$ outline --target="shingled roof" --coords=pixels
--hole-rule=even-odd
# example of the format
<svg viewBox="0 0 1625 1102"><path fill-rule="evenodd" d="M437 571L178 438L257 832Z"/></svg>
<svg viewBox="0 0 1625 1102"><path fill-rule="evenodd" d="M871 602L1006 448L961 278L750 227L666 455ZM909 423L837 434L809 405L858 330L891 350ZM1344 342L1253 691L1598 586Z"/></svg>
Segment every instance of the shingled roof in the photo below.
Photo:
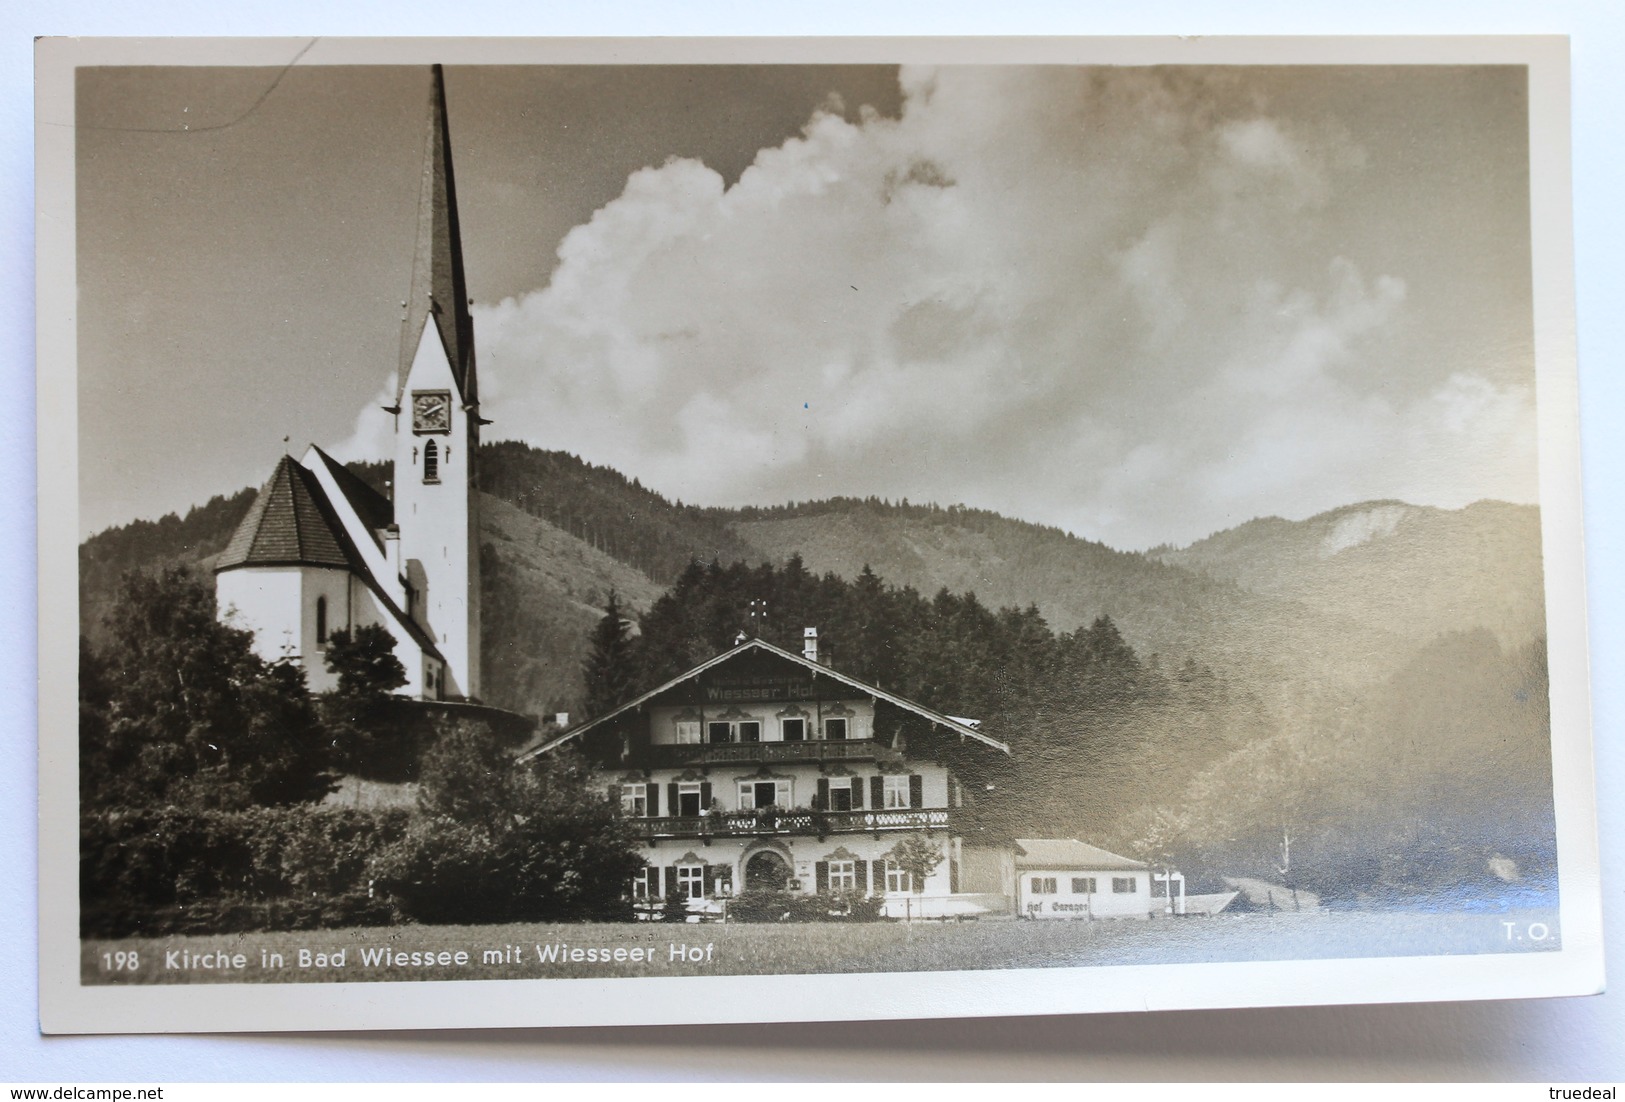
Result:
<svg viewBox="0 0 1625 1102"><path fill-rule="evenodd" d="M335 483L369 531L376 537L378 530L387 528L393 521L393 507L390 501L342 464L314 445L313 450L333 478Z"/></svg>
<svg viewBox="0 0 1625 1102"><path fill-rule="evenodd" d="M314 474L285 454L241 522L215 567L216 571L245 566L300 565L353 568L340 527Z"/></svg>

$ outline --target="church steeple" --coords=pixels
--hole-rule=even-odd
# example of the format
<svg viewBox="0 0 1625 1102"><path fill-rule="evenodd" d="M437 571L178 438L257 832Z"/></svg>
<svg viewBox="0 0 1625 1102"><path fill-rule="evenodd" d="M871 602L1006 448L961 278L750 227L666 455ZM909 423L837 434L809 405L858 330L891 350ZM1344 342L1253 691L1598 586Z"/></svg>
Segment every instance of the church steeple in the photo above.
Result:
<svg viewBox="0 0 1625 1102"><path fill-rule="evenodd" d="M442 66L433 65L428 106L414 260L399 355L397 403L400 407L425 325L435 324L459 390L462 405L477 407L478 401L472 320L468 310Z"/></svg>

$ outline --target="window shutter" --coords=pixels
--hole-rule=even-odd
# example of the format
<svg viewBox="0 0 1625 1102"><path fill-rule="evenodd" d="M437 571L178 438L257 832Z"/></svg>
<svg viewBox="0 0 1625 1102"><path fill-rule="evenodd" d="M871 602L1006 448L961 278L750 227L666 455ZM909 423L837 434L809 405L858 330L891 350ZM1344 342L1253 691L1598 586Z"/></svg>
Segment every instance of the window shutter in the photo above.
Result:
<svg viewBox="0 0 1625 1102"><path fill-rule="evenodd" d="M709 899L715 896L717 865L706 865L703 874L703 895Z"/></svg>
<svg viewBox="0 0 1625 1102"><path fill-rule="evenodd" d="M851 779L852 806L855 811L863 808L864 800L864 786L862 777L855 777Z"/></svg>
<svg viewBox="0 0 1625 1102"><path fill-rule="evenodd" d="M620 803L621 789L621 785L610 785L608 788L608 802L614 807L618 807Z"/></svg>
<svg viewBox="0 0 1625 1102"><path fill-rule="evenodd" d="M884 778L878 775L870 778L870 807L877 810L884 808Z"/></svg>
<svg viewBox="0 0 1625 1102"><path fill-rule="evenodd" d="M827 861L818 861L815 866L816 875L815 886L817 892L823 893L828 891L829 881L829 865Z"/></svg>
<svg viewBox="0 0 1625 1102"><path fill-rule="evenodd" d="M872 890L877 894L884 894L887 888L886 879L887 862L883 859L878 859L870 863L870 873L873 881Z"/></svg>
<svg viewBox="0 0 1625 1102"><path fill-rule="evenodd" d="M665 894L669 894L678 888L678 865L667 866L665 872Z"/></svg>
<svg viewBox="0 0 1625 1102"><path fill-rule="evenodd" d="M667 786L667 793L669 814L675 816L680 814L680 807L678 795L679 787L677 783L669 783Z"/></svg>
<svg viewBox="0 0 1625 1102"><path fill-rule="evenodd" d="M819 778L817 784L816 807L819 809L826 809L830 806L829 795L829 780L826 778Z"/></svg>
<svg viewBox="0 0 1625 1102"><path fill-rule="evenodd" d="M710 782L702 782L700 788L700 802L701 810L704 811L710 807L712 800L712 787Z"/></svg>
<svg viewBox="0 0 1625 1102"><path fill-rule="evenodd" d="M854 861L856 891L866 895L869 889L868 878L868 865L860 859Z"/></svg>
<svg viewBox="0 0 1625 1102"><path fill-rule="evenodd" d="M660 786L654 782L646 785L648 805L647 812L650 817L658 817L660 813Z"/></svg>
<svg viewBox="0 0 1625 1102"><path fill-rule="evenodd" d="M923 796L923 775L909 775L909 796L911 808L920 808L924 807Z"/></svg>
<svg viewBox="0 0 1625 1102"><path fill-rule="evenodd" d="M956 894L960 891L959 884L959 862L951 858L949 863L950 885L950 893Z"/></svg>

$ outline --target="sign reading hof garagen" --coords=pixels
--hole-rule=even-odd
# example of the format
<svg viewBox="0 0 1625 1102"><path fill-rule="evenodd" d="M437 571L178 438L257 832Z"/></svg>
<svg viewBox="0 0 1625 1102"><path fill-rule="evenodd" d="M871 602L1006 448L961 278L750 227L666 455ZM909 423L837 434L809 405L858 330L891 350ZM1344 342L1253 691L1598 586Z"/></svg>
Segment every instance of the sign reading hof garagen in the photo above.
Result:
<svg viewBox="0 0 1625 1102"><path fill-rule="evenodd" d="M1564 41L1496 41L242 42L42 41L39 45L40 430L41 532L42 1021L49 1031L345 1028L681 1022L759 1017L823 1019L1580 994L1601 986L1575 430Z"/></svg>

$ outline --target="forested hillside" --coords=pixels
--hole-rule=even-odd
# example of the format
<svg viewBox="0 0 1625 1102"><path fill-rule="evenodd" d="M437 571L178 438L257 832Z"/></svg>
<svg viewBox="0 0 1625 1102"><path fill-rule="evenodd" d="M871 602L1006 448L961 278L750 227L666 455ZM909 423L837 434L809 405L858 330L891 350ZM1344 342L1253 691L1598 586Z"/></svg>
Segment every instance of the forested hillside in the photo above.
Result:
<svg viewBox="0 0 1625 1102"><path fill-rule="evenodd" d="M854 578L865 565L892 581L924 591L973 592L990 607L1034 605L1058 630L1070 630L1108 614L1136 650L1179 663L1189 657L1266 685L1299 675L1303 654L1317 655L1317 678L1326 669L1346 678L1377 677L1390 670L1397 642L1386 629L1276 596L1251 592L1231 582L1120 551L1054 529L1015 521L984 511L851 500L840 500L771 510L743 510L734 527L773 562L799 552L809 570Z"/></svg>
<svg viewBox="0 0 1625 1102"><path fill-rule="evenodd" d="M79 549L80 630L95 642L105 638L105 622L122 576L131 569L153 571L169 565L199 565L222 552L236 526L251 505L256 491L245 487L227 496L217 496L181 517L171 513L156 521L139 520L98 533L82 543Z"/></svg>
<svg viewBox="0 0 1625 1102"><path fill-rule="evenodd" d="M996 780L985 808L1010 830L1076 837L1191 867L1301 884L1335 899L1485 890L1485 876L1544 883L1552 867L1538 511L1486 502L1455 512L1371 502L1297 522L1262 519L1180 549L1134 554L985 511L841 499L766 509L706 510L671 502L631 479L564 454L499 442L481 452L485 699L525 713L582 710L584 663L612 592L627 620L617 694L646 687L718 652L742 630L797 650L803 626L819 627L824 661L941 710L978 719L1016 750L1011 773ZM123 572L185 564L205 571L253 500L248 488L156 522L140 521L92 536L81 547L81 623L94 642ZM352 468L386 491L384 463Z"/></svg>
<svg viewBox="0 0 1625 1102"><path fill-rule="evenodd" d="M1456 511L1414 506L1399 502L1373 502L1345 507L1296 522L1266 517L1214 535L1183 549L1155 549L1147 557L1241 586L1254 592L1300 602L1321 611L1380 626L1420 643L1444 632L1484 627L1514 647L1545 633L1539 509L1485 500Z"/></svg>
<svg viewBox="0 0 1625 1102"><path fill-rule="evenodd" d="M716 521L696 509L673 504L614 472L560 452L545 452L519 444L495 443L481 449L484 638L487 700L529 714L577 709L580 701L580 664L588 633L610 589L616 589L632 612L643 609L694 558L710 561L761 557ZM80 630L95 643L105 638L104 624L122 574L131 569L151 572L170 565L192 566L206 572L253 501L255 489L245 488L179 515L118 526L89 537L80 547ZM380 492L388 494L388 463L349 464L350 469Z"/></svg>
<svg viewBox="0 0 1625 1102"><path fill-rule="evenodd" d="M972 781L983 824L1000 836L1077 837L1192 872L1195 890L1218 887L1217 871L1303 888L1334 902L1493 899L1512 881L1547 891L1555 868L1544 654L1537 644L1506 649L1487 631L1449 633L1404 656L1375 692L1344 697L1331 706L1318 694L1266 695L1193 661L1170 668L1135 651L1106 616L1070 631L1055 631L1035 607L990 609L972 595L940 591L929 597L863 570L854 581L810 574L794 555L782 568L693 564L641 618L641 635L615 643L614 624L601 624L594 657L618 654L620 690L601 699L601 711L729 646L741 628L795 651L803 623L820 625L820 661L950 714L981 720L983 731L1011 745L1013 758Z"/></svg>
<svg viewBox="0 0 1625 1102"><path fill-rule="evenodd" d="M760 553L731 531L726 521L703 510L674 503L609 468L596 466L563 452L543 451L518 442L497 442L481 447L479 479L483 490L631 566L662 585L670 583L691 559L725 562L760 559Z"/></svg>

